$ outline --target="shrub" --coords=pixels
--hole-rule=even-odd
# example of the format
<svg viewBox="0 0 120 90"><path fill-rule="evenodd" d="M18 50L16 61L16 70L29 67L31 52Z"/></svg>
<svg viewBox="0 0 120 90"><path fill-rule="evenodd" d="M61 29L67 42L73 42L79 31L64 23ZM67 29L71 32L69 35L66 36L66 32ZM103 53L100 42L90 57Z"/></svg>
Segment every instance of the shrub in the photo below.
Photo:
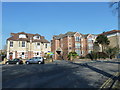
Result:
<svg viewBox="0 0 120 90"><path fill-rule="evenodd" d="M101 58L104 59L108 58L108 55L106 53L102 52L92 52L88 54L87 53L86 58L88 58L92 60L96 60Z"/></svg>
<svg viewBox="0 0 120 90"><path fill-rule="evenodd" d="M70 52L67 57L69 61L72 57L74 59L79 55L75 52Z"/></svg>

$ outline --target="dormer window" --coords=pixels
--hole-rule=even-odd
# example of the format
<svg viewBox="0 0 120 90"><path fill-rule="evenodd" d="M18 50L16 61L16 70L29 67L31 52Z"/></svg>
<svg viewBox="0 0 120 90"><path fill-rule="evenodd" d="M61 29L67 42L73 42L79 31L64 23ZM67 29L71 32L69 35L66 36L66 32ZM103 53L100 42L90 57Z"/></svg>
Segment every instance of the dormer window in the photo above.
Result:
<svg viewBox="0 0 120 90"><path fill-rule="evenodd" d="M20 33L19 38L26 38L26 35L25 34L21 34Z"/></svg>
<svg viewBox="0 0 120 90"><path fill-rule="evenodd" d="M32 38L36 39L40 39L40 36L35 36Z"/></svg>

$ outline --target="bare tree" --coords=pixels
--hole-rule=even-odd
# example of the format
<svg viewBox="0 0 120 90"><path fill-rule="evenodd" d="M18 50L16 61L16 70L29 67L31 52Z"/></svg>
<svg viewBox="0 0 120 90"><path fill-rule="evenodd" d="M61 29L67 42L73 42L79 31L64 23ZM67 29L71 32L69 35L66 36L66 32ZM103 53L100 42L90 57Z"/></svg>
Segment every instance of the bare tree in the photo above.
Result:
<svg viewBox="0 0 120 90"><path fill-rule="evenodd" d="M117 13L118 17L118 30L120 30L120 0L112 0L112 2L110 2L110 6L109 4L110 8L113 8L113 13L117 14L115 13Z"/></svg>

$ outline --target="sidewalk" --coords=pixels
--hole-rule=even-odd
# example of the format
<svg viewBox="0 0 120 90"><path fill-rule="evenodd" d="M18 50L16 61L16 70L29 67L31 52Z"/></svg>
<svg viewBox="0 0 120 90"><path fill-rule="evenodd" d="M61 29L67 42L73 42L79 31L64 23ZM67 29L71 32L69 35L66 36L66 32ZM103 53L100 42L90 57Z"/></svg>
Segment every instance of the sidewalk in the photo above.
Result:
<svg viewBox="0 0 120 90"><path fill-rule="evenodd" d="M77 63L82 63L91 62L102 61L100 62L105 61L120 61L119 59L100 59L96 60L86 59L77 59L72 62Z"/></svg>

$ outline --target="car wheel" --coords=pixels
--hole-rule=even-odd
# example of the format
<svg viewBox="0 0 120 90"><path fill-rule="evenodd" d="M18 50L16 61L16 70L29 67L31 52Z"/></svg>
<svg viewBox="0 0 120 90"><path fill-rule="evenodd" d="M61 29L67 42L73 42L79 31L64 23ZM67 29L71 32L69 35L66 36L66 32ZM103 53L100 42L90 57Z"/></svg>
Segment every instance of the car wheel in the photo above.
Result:
<svg viewBox="0 0 120 90"><path fill-rule="evenodd" d="M26 64L29 64L29 62L26 62Z"/></svg>
<svg viewBox="0 0 120 90"><path fill-rule="evenodd" d="M19 63L20 62L15 63L18 65Z"/></svg>
<svg viewBox="0 0 120 90"><path fill-rule="evenodd" d="M38 62L38 64L41 64L41 62Z"/></svg>
<svg viewBox="0 0 120 90"><path fill-rule="evenodd" d="M7 62L6 64L8 65L10 63Z"/></svg>
<svg viewBox="0 0 120 90"><path fill-rule="evenodd" d="M41 64L44 64L44 61L42 61Z"/></svg>

